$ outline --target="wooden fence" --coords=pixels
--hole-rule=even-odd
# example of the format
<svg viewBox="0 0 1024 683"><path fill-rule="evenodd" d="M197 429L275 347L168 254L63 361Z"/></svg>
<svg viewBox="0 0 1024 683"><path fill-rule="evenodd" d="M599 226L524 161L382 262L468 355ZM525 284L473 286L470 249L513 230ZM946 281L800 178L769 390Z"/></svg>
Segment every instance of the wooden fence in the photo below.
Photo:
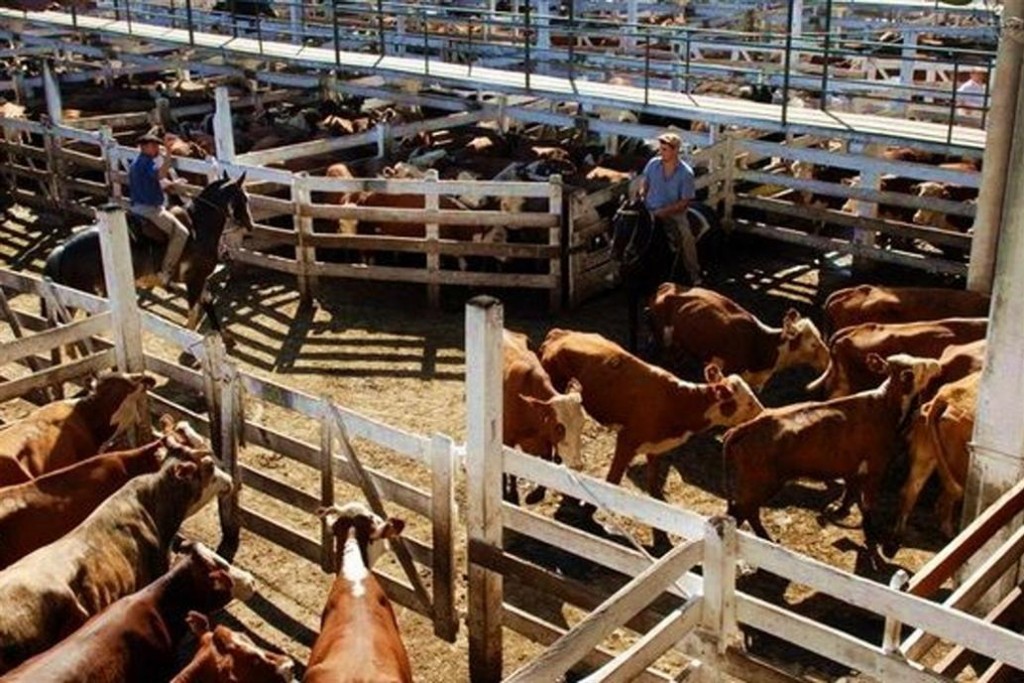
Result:
<svg viewBox="0 0 1024 683"><path fill-rule="evenodd" d="M249 504L249 492L257 492L295 511L295 516L312 516L318 507L334 504L336 479L361 488L373 510L386 515L383 503L399 507L430 522L427 542L406 536L394 546L405 577L379 576L393 600L433 620L435 634L453 643L458 630L455 596L454 544L457 519L454 496L455 449L449 437L412 434L364 416L356 412L240 370L226 357L219 337L204 338L136 307L123 212L106 210L99 215L108 289L124 295L106 300L7 270L0 270L0 286L10 290L50 297L64 306L86 311L87 318L5 344L0 355L0 364L33 361L40 370L0 385L0 399L5 400L114 367L163 376L206 398L208 416L201 416L156 394L150 396L152 411L184 418L209 437L217 455L236 483L232 496L221 502L221 522L226 538L235 543L242 527L328 570L334 566L333 543L328 528L315 538ZM240 459L239 443L261 448L319 472L319 490L313 494ZM363 464L356 444L360 441L385 450L404 461L417 463L430 472L429 491ZM319 424L319 443L309 443L245 415L245 403L257 401ZM160 341L167 348L190 353L200 360L204 370L194 371L143 349L143 332ZM98 350L77 360L55 366L40 355L68 343L92 339ZM12 310L7 321L22 328L44 329L46 320ZM429 583L420 578L424 569L430 573Z"/></svg>
<svg viewBox="0 0 1024 683"><path fill-rule="evenodd" d="M905 591L850 574L738 530L732 519L704 517L502 446L500 432L486 426L501 423L501 342L503 315L500 302L481 296L467 305L467 441L466 454L468 502L470 666L472 681L501 681L503 625L547 646L542 656L510 675L509 681L554 680L579 663L596 670L586 681L678 680L645 668L684 641L687 655L700 660L701 667L750 680L787 680L778 670L765 667L742 649L741 628L756 628L881 681L936 682L949 679L903 657L900 646L900 624L1024 672L1024 636L962 611L968 602L952 598L939 605ZM502 474L511 474L594 505L597 509L683 538L670 553L657 560L502 501ZM737 589L737 563L752 566L878 616L886 625L881 642L870 642ZM572 554L574 566L597 565L631 578L614 594L534 564L506 549L502 541L507 530ZM524 608L504 603L503 580L512 577L589 613L567 631ZM1019 558L1022 533L1017 533L977 579L969 579L955 595L977 595ZM624 651L615 654L600 647L610 634L624 627L640 636ZM1019 490L1008 495L1017 507L1004 509L998 520L1008 523L1024 498ZM651 604L659 596L667 597L670 606ZM904 646L923 637L915 633ZM689 570L700 564L700 576Z"/></svg>

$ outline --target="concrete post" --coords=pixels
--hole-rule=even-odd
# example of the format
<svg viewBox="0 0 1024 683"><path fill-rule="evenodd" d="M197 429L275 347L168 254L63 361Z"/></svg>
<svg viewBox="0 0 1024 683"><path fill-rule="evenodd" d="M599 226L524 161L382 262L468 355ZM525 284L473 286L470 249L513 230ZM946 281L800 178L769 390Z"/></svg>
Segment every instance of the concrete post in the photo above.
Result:
<svg viewBox="0 0 1024 683"><path fill-rule="evenodd" d="M235 159L235 148L233 138L233 128L228 88L224 86L218 86L215 90L215 102L214 131L216 156L222 162L232 163Z"/></svg>
<svg viewBox="0 0 1024 683"><path fill-rule="evenodd" d="M1024 476L1024 422L1021 418L1020 389L1024 382L1024 299L1020 295L1024 282L1024 98L1018 98L1009 159L1005 198L998 238L994 285L985 362L979 392L972 446L972 455L965 490L963 518L965 524L978 516L996 499ZM1008 531L996 536L991 543L1002 543L1008 538ZM977 557L986 558L983 550ZM969 563L970 568L982 560ZM1017 90L1022 86L1018 77ZM1006 584L996 584L1005 590Z"/></svg>
<svg viewBox="0 0 1024 683"><path fill-rule="evenodd" d="M973 230L967 288L974 291L991 292L995 268L997 246L1002 218L1010 153L1013 139L1024 43L1020 38L1022 31L1005 28L998 47L997 65L990 89L992 93L991 107L987 121L987 141L983 162L982 180ZM1024 18L1024 0L1005 0L1003 16L1004 27Z"/></svg>
<svg viewBox="0 0 1024 683"><path fill-rule="evenodd" d="M917 43L918 33L911 31L904 31L903 36L903 46L901 54L900 73L900 85L905 88L912 86L914 82L914 68L916 59ZM905 103L900 103L897 109L900 111L905 111L906 107ZM901 98L905 97L907 91L905 90L900 93Z"/></svg>

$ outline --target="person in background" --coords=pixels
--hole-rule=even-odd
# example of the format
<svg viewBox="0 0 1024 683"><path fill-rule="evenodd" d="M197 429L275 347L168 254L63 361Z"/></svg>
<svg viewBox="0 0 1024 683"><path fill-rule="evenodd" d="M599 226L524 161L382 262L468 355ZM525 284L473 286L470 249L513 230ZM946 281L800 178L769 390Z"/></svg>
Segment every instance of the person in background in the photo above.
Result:
<svg viewBox="0 0 1024 683"><path fill-rule="evenodd" d="M148 220L167 235L168 241L159 276L160 285L166 289L171 281L190 232L166 207L164 189L174 183L169 177L171 166L170 159L160 159L161 138L151 131L137 139L141 152L132 164L129 172L130 204L129 211Z"/></svg>
<svg viewBox="0 0 1024 683"><path fill-rule="evenodd" d="M957 88L956 102L957 106L957 117L961 123L968 123L972 125L980 125L983 109L986 104L986 70L979 67L971 69L969 78Z"/></svg>
<svg viewBox="0 0 1024 683"><path fill-rule="evenodd" d="M695 286L701 285L703 280L698 259L696 240L689 226L687 210L695 195L695 179L693 169L680 158L681 139L676 133L666 132L658 137L659 154L650 160L644 169L639 186L638 195L652 215L664 226L669 239L673 244L691 282Z"/></svg>

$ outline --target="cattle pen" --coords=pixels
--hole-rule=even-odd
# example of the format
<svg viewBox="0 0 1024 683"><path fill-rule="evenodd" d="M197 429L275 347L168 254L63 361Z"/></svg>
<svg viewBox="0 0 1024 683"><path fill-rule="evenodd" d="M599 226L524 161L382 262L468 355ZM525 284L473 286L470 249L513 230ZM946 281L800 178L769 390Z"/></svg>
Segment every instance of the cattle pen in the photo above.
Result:
<svg viewBox="0 0 1024 683"><path fill-rule="evenodd" d="M746 652L743 639L753 630L774 633L806 649L881 680L946 681L971 651L994 660L990 674L1024 668L1024 637L998 625L998 609L983 619L964 612L1021 556L1021 531L987 557L985 564L939 604L927 600L983 542L1024 508L1024 485L1015 488L910 580L897 574L890 587L855 576L737 530L730 518L707 518L504 447L495 424L501 424L501 303L489 298L473 299L466 307L466 443L399 430L345 408L241 371L224 353L219 337L203 337L136 308L121 212L111 208L100 213L109 291L123 293L108 301L8 270L0 271L3 290L46 298L60 323L49 328L48 321L5 304L5 319L16 340L4 345L1 359L11 380L0 384L0 398L10 399L106 369L147 370L205 398L202 410L189 409L154 393L150 410L185 417L206 434L240 486L222 505L221 524L229 546L241 527L325 568L332 567L328 547L315 535L296 530L294 520L335 499L334 481L353 481L376 509L399 507L420 516L427 541L409 540L396 552L403 572L385 583L393 601L429 617L439 638L452 640L461 627L462 614L453 597L463 571L454 560L457 544L469 570L465 611L472 681L553 679L574 668L587 680L697 680L721 671L746 680L795 680L794 676ZM510 473L591 504L607 514L661 529L678 539L676 547L659 559L502 500L501 474ZM737 581L751 566L875 614L885 625L880 641L870 641L822 624L746 592ZM504 602L503 583L522 580L582 610L584 615L566 629L525 607ZM601 567L621 577L618 588L606 591L518 551L513 535L571 554L573 563ZM429 471L429 491L363 463L368 443L377 443L399 459L415 459ZM313 493L255 468L249 450L269 451L320 474ZM320 443L304 442L251 415L253 404L272 404L315 421ZM519 632L547 647L539 658L515 670L502 665L502 630ZM202 370L195 371L148 351L147 336L198 357ZM80 343L92 345L82 358L57 365L47 354L59 346ZM952 648L938 665L926 667L916 663L938 640ZM464 528L454 505L455 491L464 487L467 499ZM615 647L603 641L620 628L633 634ZM59 312L71 308L88 312L85 319L71 321ZM285 504L268 512L266 496ZM27 375L20 363L36 364Z"/></svg>

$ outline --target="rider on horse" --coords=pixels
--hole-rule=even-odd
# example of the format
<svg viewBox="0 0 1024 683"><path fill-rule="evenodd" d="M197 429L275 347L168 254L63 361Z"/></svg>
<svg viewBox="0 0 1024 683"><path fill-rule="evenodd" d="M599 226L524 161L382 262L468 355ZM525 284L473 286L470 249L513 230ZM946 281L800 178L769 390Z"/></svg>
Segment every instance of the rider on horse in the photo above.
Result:
<svg viewBox="0 0 1024 683"><path fill-rule="evenodd" d="M687 209L695 194L695 179L693 171L679 156L681 140L676 133L666 132L658 137L660 154L649 161L642 174L638 195L652 215L666 229L666 233L694 286L702 284L701 271L697 254L696 239L689 227Z"/></svg>
<svg viewBox="0 0 1024 683"><path fill-rule="evenodd" d="M138 138L140 153L131 166L129 176L131 212L148 220L167 235L167 245L159 275L160 283L165 289L173 278L181 255L189 236L189 231L165 206L165 197L164 188L173 183L169 176L171 165L169 158L158 159L162 140L152 131Z"/></svg>

